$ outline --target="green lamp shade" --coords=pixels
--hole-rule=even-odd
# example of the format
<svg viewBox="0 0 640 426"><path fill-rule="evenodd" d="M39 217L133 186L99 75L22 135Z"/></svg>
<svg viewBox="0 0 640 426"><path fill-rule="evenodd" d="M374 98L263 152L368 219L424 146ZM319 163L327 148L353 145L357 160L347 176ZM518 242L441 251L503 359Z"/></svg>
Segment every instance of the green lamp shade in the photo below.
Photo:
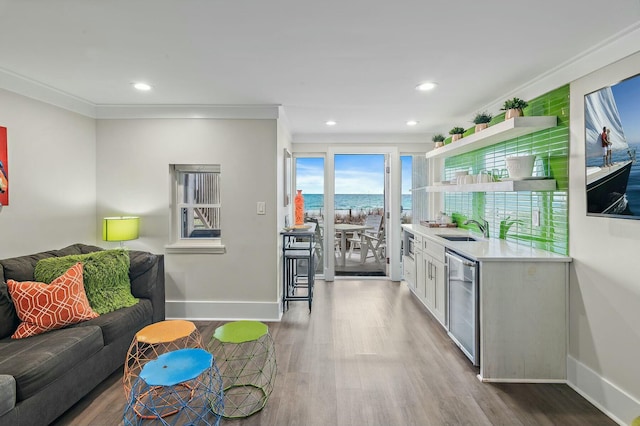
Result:
<svg viewBox="0 0 640 426"><path fill-rule="evenodd" d="M139 236L139 217L108 217L103 219L103 241L124 241L137 239Z"/></svg>

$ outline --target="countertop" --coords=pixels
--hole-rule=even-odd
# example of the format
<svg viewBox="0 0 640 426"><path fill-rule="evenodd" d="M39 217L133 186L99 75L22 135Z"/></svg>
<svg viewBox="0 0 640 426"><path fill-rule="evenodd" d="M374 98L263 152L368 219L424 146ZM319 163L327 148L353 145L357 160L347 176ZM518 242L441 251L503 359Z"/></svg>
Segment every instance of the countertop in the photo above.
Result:
<svg viewBox="0 0 640 426"><path fill-rule="evenodd" d="M484 239L477 233L473 233L466 230L455 228L431 228L415 224L406 224L401 227L409 232L423 236L458 253L478 261L500 261L557 262L572 262L571 257L529 247L503 240L494 238ZM471 236L478 240L469 242L463 241L450 241L438 236L438 234Z"/></svg>

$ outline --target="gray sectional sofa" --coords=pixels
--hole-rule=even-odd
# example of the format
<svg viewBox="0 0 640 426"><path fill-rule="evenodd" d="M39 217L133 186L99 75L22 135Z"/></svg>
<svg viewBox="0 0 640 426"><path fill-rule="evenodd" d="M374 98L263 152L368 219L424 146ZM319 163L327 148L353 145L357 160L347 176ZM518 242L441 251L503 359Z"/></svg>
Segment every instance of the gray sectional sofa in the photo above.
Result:
<svg viewBox="0 0 640 426"><path fill-rule="evenodd" d="M97 385L123 365L128 348L135 333L148 324L165 319L164 256L138 251L129 251L130 263L129 275L132 293L140 302L131 307L121 309L81 323L27 338L15 340L8 337L0 339L0 426L11 425L47 425L63 413ZM101 248L82 244L76 244L66 248L8 259L0 260L0 331L15 328L19 322L7 291L6 280L33 281L35 264L41 259L48 257L90 253Z"/></svg>

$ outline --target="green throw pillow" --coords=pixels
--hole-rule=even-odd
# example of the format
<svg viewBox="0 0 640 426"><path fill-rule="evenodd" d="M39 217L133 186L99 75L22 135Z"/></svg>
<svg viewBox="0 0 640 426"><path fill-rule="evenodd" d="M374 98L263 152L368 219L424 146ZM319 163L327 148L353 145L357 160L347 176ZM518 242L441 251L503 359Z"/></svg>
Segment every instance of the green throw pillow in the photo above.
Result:
<svg viewBox="0 0 640 426"><path fill-rule="evenodd" d="M131 293L129 274L130 259L127 251L117 249L100 251L85 254L46 258L37 262L34 273L35 280L40 282L49 283L66 272L72 266L78 262L82 262L84 271L83 277L86 295L93 310L101 315L118 309L135 305L139 301Z"/></svg>

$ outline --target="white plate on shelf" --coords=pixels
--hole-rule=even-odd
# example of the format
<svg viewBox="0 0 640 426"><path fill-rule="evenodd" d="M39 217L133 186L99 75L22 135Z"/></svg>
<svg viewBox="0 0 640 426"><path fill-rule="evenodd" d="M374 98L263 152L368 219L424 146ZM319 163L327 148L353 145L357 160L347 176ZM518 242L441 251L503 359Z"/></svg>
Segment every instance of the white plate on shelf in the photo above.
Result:
<svg viewBox="0 0 640 426"><path fill-rule="evenodd" d="M512 181L531 180L543 180L551 178L547 176L530 176L528 177L506 178L503 178L502 181Z"/></svg>

